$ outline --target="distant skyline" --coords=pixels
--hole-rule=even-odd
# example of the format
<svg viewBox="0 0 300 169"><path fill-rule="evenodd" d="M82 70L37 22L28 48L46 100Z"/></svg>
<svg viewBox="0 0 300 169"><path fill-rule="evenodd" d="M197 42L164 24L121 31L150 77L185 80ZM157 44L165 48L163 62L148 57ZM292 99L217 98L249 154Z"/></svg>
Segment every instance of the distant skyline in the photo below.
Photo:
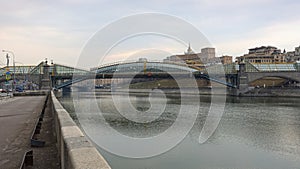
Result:
<svg viewBox="0 0 300 169"><path fill-rule="evenodd" d="M233 2L220 0L213 1L207 0L196 0L178 1L180 0L166 1L157 0L151 1L132 1L128 2L119 0L115 1L101 0L87 0L83 1L77 0L45 1L23 0L19 1L14 0L10 1L2 1L1 5L0 24L0 50L4 49L13 51L16 57L16 61L25 64L36 64L47 58L55 62L68 65L76 65L76 60L87 41L99 30L106 25L122 17L135 14L147 12L154 12L168 14L181 18L192 24L200 30L209 40L214 48L216 48L217 56L226 55L240 56L248 52L248 48L271 45L287 51L292 51L296 47L300 45L300 21L299 17L300 2L292 0L246 0ZM143 48L143 44L114 51L113 56L113 60L125 55L129 54L133 54L150 49L166 50L157 53L166 54L181 54L186 50L186 46L178 45L166 39L163 47L158 43L153 43ZM6 64L5 53L0 53L0 66ZM193 49L198 53L201 49ZM135 45L135 42L129 44Z"/></svg>

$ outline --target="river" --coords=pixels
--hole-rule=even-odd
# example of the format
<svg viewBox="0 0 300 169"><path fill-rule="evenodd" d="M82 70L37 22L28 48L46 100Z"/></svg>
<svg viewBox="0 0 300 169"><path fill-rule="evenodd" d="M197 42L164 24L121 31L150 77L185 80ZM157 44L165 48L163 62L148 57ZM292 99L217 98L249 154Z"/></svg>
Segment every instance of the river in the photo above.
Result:
<svg viewBox="0 0 300 169"><path fill-rule="evenodd" d="M105 113L104 117L114 129L123 134L132 137L147 137L154 136L164 131L172 125L177 116L180 105L184 104L192 109L199 103L201 107L194 125L187 136L177 146L166 152L157 156L147 158L137 159L124 157L112 154L99 147L101 153L113 169L293 169L300 168L300 98L286 98L264 97L251 98L243 97L239 98L235 97L227 97L226 102L225 110L217 129L211 137L203 144L199 144L198 140L200 132L206 119L210 104L210 96L200 95L201 102L194 102L193 96L186 102L182 102L179 96L167 96L167 101L164 113L160 115L158 119L145 125L129 121L120 115L112 105L114 103L110 95L101 93L96 93L96 97L99 107L103 108ZM150 105L149 100L147 95L139 95L131 94L130 99L135 108L141 111L149 110ZM74 114L74 109L72 95L62 97L60 100L63 105L70 113L72 117L76 120L76 114ZM158 96L153 103L156 104L163 104L163 101ZM89 100L95 96L91 94L86 94L84 99ZM123 95L118 95L118 104L122 104ZM129 152L131 147L127 147Z"/></svg>

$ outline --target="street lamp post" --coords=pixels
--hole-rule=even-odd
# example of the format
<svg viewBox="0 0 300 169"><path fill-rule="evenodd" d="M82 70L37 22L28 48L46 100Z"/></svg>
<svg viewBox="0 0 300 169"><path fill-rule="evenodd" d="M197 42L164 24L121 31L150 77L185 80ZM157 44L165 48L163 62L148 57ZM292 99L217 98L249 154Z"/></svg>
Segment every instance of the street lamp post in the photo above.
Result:
<svg viewBox="0 0 300 169"><path fill-rule="evenodd" d="M12 86L13 84L12 88L12 91L15 92L15 83L14 85L15 81L15 56L13 52L8 50L2 50L2 52L6 52L12 54L13 58L13 81Z"/></svg>

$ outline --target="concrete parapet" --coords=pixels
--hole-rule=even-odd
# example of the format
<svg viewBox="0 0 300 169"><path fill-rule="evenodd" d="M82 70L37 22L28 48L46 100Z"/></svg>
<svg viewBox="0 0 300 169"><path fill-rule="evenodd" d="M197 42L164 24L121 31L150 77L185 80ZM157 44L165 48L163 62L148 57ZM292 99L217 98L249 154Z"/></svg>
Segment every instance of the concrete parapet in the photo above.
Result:
<svg viewBox="0 0 300 169"><path fill-rule="evenodd" d="M60 153L61 163L61 167L64 169L70 169L68 168L77 169L111 169L111 168L106 161L89 140L85 137L83 133L75 123L69 115L69 114L63 107L56 98L53 92L51 92L51 100L53 104L53 109L55 112L55 124L57 136L58 148Z"/></svg>

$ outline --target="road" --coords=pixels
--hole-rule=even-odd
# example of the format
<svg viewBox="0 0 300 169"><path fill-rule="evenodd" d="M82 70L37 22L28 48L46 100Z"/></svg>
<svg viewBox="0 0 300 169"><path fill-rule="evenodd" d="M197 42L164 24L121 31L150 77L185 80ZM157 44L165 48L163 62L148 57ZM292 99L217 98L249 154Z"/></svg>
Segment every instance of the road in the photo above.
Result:
<svg viewBox="0 0 300 169"><path fill-rule="evenodd" d="M30 139L33 128L36 120L42 109L43 103L45 99L45 96L28 96L26 97L17 97L5 99L0 100L0 168L8 168L12 169L15 168L19 168L24 154L26 150L30 149Z"/></svg>

